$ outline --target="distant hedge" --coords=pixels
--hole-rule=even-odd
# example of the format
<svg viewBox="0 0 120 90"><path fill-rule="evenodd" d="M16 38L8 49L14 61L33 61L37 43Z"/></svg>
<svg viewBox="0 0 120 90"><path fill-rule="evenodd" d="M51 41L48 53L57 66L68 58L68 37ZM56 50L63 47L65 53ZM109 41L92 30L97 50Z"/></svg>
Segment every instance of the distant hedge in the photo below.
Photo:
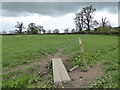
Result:
<svg viewBox="0 0 120 90"><path fill-rule="evenodd" d="M0 34L3 35L63 35L76 34L120 34L120 32L103 32L91 31L87 32L89 31L83 31L79 32L69 33L52 33L40 34Z"/></svg>

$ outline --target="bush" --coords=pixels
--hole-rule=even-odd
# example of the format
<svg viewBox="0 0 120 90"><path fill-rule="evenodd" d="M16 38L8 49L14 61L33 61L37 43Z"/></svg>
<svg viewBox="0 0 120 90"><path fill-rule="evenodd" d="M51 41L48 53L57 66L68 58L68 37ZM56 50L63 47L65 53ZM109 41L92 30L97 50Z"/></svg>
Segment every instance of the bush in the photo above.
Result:
<svg viewBox="0 0 120 90"><path fill-rule="evenodd" d="M104 26L105 27L102 26L97 28L96 27L95 31L100 32L114 32L118 30L115 29L110 28L112 27Z"/></svg>

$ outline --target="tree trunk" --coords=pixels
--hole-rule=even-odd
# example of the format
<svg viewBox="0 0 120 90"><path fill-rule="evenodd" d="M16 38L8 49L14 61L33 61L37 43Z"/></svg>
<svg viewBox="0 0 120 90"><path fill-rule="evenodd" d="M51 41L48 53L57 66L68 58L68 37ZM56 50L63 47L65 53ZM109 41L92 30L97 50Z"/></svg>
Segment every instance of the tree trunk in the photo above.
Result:
<svg viewBox="0 0 120 90"><path fill-rule="evenodd" d="M88 21L88 30L86 31L90 31L90 27L89 20Z"/></svg>
<svg viewBox="0 0 120 90"><path fill-rule="evenodd" d="M90 27L88 23L88 31L90 31Z"/></svg>

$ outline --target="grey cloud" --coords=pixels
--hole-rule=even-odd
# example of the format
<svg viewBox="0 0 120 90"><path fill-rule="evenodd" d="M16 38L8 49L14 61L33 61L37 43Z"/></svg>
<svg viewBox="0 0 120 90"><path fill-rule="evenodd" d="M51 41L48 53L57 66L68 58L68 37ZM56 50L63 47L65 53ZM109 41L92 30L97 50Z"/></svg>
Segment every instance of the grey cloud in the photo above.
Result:
<svg viewBox="0 0 120 90"><path fill-rule="evenodd" d="M37 13L42 15L55 16L59 16L69 13L75 12L82 9L83 7L91 5L98 10L106 9L107 12L113 13L117 13L118 11L118 3L116 2L87 2L89 3L85 2L3 2L2 5L2 11L3 9L2 15L5 16L19 16L24 15L22 16L30 15L25 13Z"/></svg>

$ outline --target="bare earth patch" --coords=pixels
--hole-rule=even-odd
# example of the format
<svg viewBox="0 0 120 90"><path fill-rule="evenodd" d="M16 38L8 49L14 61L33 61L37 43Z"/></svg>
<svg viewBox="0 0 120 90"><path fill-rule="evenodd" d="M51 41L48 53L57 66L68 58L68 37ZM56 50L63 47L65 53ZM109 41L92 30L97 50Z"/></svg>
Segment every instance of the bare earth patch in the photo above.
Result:
<svg viewBox="0 0 120 90"><path fill-rule="evenodd" d="M3 71L2 74L6 74L7 73L21 70L25 70L30 67L37 65L41 66L40 67L39 71L44 71L45 67L44 69L45 65L49 62L49 59L53 56L49 55L45 58L43 59L41 59L41 61L29 64L26 64L15 67L11 68L8 70Z"/></svg>
<svg viewBox="0 0 120 90"><path fill-rule="evenodd" d="M87 72L84 72L79 69L81 68L78 68L75 70L68 73L72 81L71 82L67 84L67 83L63 85L65 88L80 88L84 86L88 83L94 80L95 80L103 75L103 70L102 70L100 65L98 64L94 65L92 68L91 66Z"/></svg>
<svg viewBox="0 0 120 90"><path fill-rule="evenodd" d="M90 69L86 72L81 71L80 68L75 69L74 71L68 72L69 75L71 79L71 82L70 82L63 84L63 86L61 87L68 88L79 88L84 86L88 83L94 80L95 80L100 77L103 73L103 71L100 64L97 64L91 67L88 68ZM19 70L23 70L23 71L30 67L31 67L35 65L39 65L40 66L39 69L38 69L31 73L34 73L41 72L45 75L42 76L43 80L47 77L47 75L48 69L45 67L46 65L47 64L52 61L50 60L53 58L61 58L67 70L71 69L73 66L72 61L67 58L70 57L66 54L64 54L63 56L62 51L65 49L63 48L61 49L57 52L56 52L54 56L53 56L49 54L47 54L46 58L41 59L41 61L29 64L21 65L10 69L6 71L3 71L3 75L4 74L11 72L17 71Z"/></svg>
<svg viewBox="0 0 120 90"><path fill-rule="evenodd" d="M14 67L9 69L2 72L2 74L7 74L7 73L21 70L25 70L30 67L37 65L41 66L40 67L39 69L32 73L39 72L43 72L47 70L45 67L45 65L49 63L50 62L52 58L62 58L62 54L61 53L64 49L63 48L61 49L57 52L56 52L54 56L53 56L49 54L47 54L46 58L40 59L40 61L38 62L33 63L29 64L26 64ZM63 58L64 59L66 59L65 55Z"/></svg>

